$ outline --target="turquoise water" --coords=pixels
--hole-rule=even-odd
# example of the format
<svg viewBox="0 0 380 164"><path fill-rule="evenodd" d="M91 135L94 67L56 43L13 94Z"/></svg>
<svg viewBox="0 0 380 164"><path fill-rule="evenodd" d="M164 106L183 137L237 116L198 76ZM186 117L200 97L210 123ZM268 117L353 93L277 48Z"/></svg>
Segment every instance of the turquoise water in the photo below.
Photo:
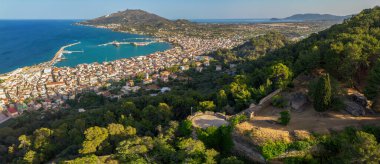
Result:
<svg viewBox="0 0 380 164"><path fill-rule="evenodd" d="M86 63L109 61L137 56L146 55L159 51L164 51L170 48L170 44L166 43L155 43L145 46L136 47L131 45L123 45L116 47L112 45L104 46L98 46L112 41L127 42L141 42L151 38L146 36L123 33L114 32L110 30L74 25L78 21L72 20L0 20L0 73L5 73L21 67L28 66L51 60L59 49L63 46L78 42L82 43L68 48L67 51L84 51L79 53L64 54L65 60L56 64L58 67L67 66L73 67L79 64Z"/></svg>

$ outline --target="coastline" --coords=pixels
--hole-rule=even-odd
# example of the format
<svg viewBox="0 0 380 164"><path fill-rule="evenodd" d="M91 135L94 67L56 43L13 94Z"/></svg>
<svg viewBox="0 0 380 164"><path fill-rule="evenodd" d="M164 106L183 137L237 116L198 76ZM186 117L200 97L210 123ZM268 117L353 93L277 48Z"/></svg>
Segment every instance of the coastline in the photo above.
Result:
<svg viewBox="0 0 380 164"><path fill-rule="evenodd" d="M205 39L193 37L172 36L165 38L158 38L172 44L171 48L162 52L160 51L145 55L119 59L108 62L104 62L100 63L96 62L88 64L80 64L74 67L57 67L47 62L42 63L32 66L23 67L8 73L8 78L2 83L0 83L0 88L3 92L2 96L7 98L3 100L6 105L13 102L24 103L26 99L33 100L28 105L30 109L38 109L42 107L45 109L58 109L64 101L70 99L78 93L88 90L93 90L98 93L100 87L106 85L110 81L119 81L126 78L134 77L142 73L149 75L154 75L160 78L160 72L165 69L174 66L180 66L184 68L189 67L191 61L199 61L199 56L218 49L228 49L242 43L243 40L236 38L229 39L225 38L211 39ZM56 53L58 57L60 53L67 46L64 46ZM46 103L40 104L37 100L41 100Z"/></svg>
<svg viewBox="0 0 380 164"><path fill-rule="evenodd" d="M42 62L17 68L8 72L2 73L0 73L0 79L2 79L5 77L10 76L19 72L20 71L26 70L31 68L46 67L50 66L54 67L54 65L59 61L57 61L62 55L64 50L69 47L74 46L81 43L82 42L76 42L76 43L65 45L61 47L60 48L55 54L52 59ZM125 31L117 31L109 28L105 28L98 26L80 24L80 21L75 23L71 25L82 26L83 26L100 29L106 29L111 31L112 32L129 34L133 34L140 35L145 37L145 36L157 42L165 42L169 44L170 44L171 48L170 49L174 47L171 43L166 40L161 39L163 38L156 37L152 35L149 35L137 33L133 33ZM149 53L144 55L134 56L134 57L138 57L151 55L155 53ZM89 63L80 63L83 64L93 64L98 62L91 62ZM126 57L128 58L124 58L116 59L117 60L127 59L133 57ZM72 67L76 67L81 64L78 64L74 66L69 66ZM142 38L140 39L144 39L146 38ZM160 51L158 51L154 52L158 52ZM116 60L111 60L114 61ZM66 67L68 66L63 66Z"/></svg>

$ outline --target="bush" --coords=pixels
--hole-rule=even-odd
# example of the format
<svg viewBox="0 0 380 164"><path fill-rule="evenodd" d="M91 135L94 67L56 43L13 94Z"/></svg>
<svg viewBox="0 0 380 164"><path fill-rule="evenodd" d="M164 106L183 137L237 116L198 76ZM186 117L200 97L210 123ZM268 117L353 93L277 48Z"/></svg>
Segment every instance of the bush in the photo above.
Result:
<svg viewBox="0 0 380 164"><path fill-rule="evenodd" d="M279 123L286 126L287 125L288 125L291 119L290 112L288 111L283 111L279 114L281 115L278 121L279 121Z"/></svg>
<svg viewBox="0 0 380 164"><path fill-rule="evenodd" d="M308 155L302 156L291 157L285 158L284 163L287 164L297 164L302 163L315 164L322 163L319 161L315 160L311 154L306 154Z"/></svg>
<svg viewBox="0 0 380 164"><path fill-rule="evenodd" d="M311 144L309 142L305 141L297 141L292 143L289 145L290 150L291 149L297 150L299 151L307 149L311 147Z"/></svg>
<svg viewBox="0 0 380 164"><path fill-rule="evenodd" d="M191 134L193 129L192 126L192 122L189 120L185 120L183 121L182 121L178 129L179 132L181 136L189 137Z"/></svg>
<svg viewBox="0 0 380 164"><path fill-rule="evenodd" d="M224 158L222 159L220 163L223 164L243 164L245 163L237 158L238 157L233 156L232 157Z"/></svg>
<svg viewBox="0 0 380 164"><path fill-rule="evenodd" d="M214 126L212 126L205 129L198 129L197 131L197 135L200 141L201 140L208 148L212 148L224 154L229 153L233 146L232 135L233 127L229 126L222 126L218 128Z"/></svg>
<svg viewBox="0 0 380 164"><path fill-rule="evenodd" d="M265 159L272 159L282 154L287 150L288 146L288 144L284 142L280 141L276 141L276 142L271 141L262 146L261 149L262 155L263 155Z"/></svg>
<svg viewBox="0 0 380 164"><path fill-rule="evenodd" d="M287 102L282 96L278 95L277 95L273 97L271 101L271 104L276 107L281 108L285 108L287 104Z"/></svg>
<svg viewBox="0 0 380 164"><path fill-rule="evenodd" d="M241 115L236 115L230 119L231 124L234 126L236 126L238 124L248 120L247 116L243 114L239 114Z"/></svg>

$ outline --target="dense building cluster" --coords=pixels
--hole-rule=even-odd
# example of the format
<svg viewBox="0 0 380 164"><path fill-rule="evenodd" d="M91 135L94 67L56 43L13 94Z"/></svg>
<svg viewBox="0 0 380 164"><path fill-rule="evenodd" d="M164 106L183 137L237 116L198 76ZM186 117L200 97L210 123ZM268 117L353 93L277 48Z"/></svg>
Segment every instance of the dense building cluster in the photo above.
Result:
<svg viewBox="0 0 380 164"><path fill-rule="evenodd" d="M4 81L0 86L1 110L8 109L8 115L14 115L15 111L10 109L12 103L15 110L20 113L28 109L57 109L62 106L67 99L73 99L77 93L90 90L94 91L101 95L99 88L107 84L111 81L119 81L126 78L135 76L140 73L147 74L142 84L149 84L158 79L162 81L168 81L169 77L176 78L176 75L171 75L171 73L163 70L168 67L179 66L181 70L185 70L189 68L189 62L196 61L197 70L202 71L202 65L209 65L209 61L199 57L200 55L223 48L231 48L242 42L240 39L206 39L178 37L167 38L174 45L178 45L166 51L154 53L146 56L142 56L102 63L80 64L74 68L68 67L57 68L48 66L44 63L36 66L19 69L1 77ZM123 91L134 90L137 88L130 88L126 87Z"/></svg>

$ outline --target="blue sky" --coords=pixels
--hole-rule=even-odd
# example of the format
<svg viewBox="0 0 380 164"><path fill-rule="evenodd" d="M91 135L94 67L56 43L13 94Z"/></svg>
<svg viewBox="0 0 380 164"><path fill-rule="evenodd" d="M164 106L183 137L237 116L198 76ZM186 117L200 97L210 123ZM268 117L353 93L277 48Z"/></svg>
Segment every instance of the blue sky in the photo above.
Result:
<svg viewBox="0 0 380 164"><path fill-rule="evenodd" d="M187 19L200 19L215 18L219 19L238 18L271 18L275 17L280 18L300 13L325 13L339 15L347 15L357 13L363 9L373 7L380 4L380 0L0 0L0 19L88 19L98 17L107 14L127 9L142 9L170 19L186 18Z"/></svg>

